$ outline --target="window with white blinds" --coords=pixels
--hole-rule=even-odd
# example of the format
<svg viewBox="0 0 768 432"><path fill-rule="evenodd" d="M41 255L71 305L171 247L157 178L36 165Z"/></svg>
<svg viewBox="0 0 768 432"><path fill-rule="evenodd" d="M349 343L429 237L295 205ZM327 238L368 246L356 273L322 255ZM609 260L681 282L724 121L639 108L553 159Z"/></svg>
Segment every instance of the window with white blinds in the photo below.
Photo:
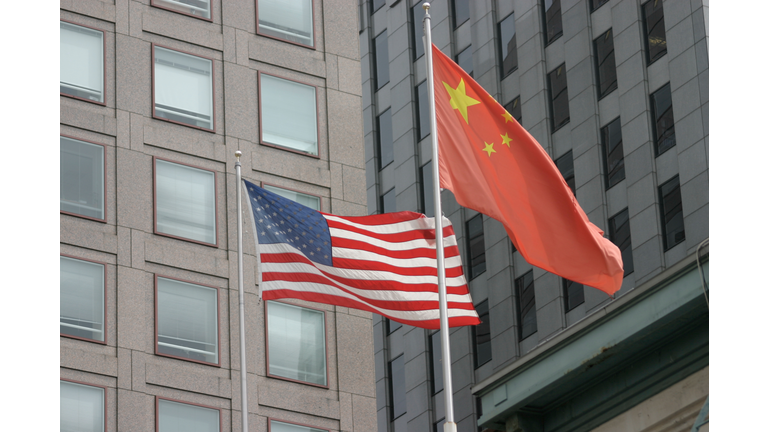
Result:
<svg viewBox="0 0 768 432"><path fill-rule="evenodd" d="M184 14L206 19L211 19L211 8L209 0L152 0L152 5Z"/></svg>
<svg viewBox="0 0 768 432"><path fill-rule="evenodd" d="M105 268L102 264L66 257L60 255L60 334L102 342L104 342L104 328L105 314L104 310Z"/></svg>
<svg viewBox="0 0 768 432"><path fill-rule="evenodd" d="M220 411L217 409L210 408L163 399L158 399L157 404L157 410L158 432L220 432Z"/></svg>
<svg viewBox="0 0 768 432"><path fill-rule="evenodd" d="M61 21L60 26L60 93L91 101L104 103L104 32Z"/></svg>
<svg viewBox="0 0 768 432"><path fill-rule="evenodd" d="M61 136L60 141L60 211L96 219L104 220L104 146L98 145Z"/></svg>
<svg viewBox="0 0 768 432"><path fill-rule="evenodd" d="M212 61L207 59L156 46L154 46L154 113L155 117L182 123L206 129L213 129L213 98Z"/></svg>
<svg viewBox="0 0 768 432"><path fill-rule="evenodd" d="M285 147L313 155L318 155L317 111L316 92L315 87L260 73L261 118L262 136L263 142Z"/></svg>
<svg viewBox="0 0 768 432"><path fill-rule="evenodd" d="M216 222L215 173L210 171L196 168L159 159L155 159L156 216L156 232L209 244L216 244Z"/></svg>
<svg viewBox="0 0 768 432"><path fill-rule="evenodd" d="M258 10L258 33L311 47L314 46L313 23L313 11L312 0L258 0L257 4Z"/></svg>
<svg viewBox="0 0 768 432"><path fill-rule="evenodd" d="M271 419L269 421L269 431L272 432L329 432L325 429L320 429L308 426L301 425L283 422Z"/></svg>
<svg viewBox="0 0 768 432"><path fill-rule="evenodd" d="M273 301L268 301L267 305L268 349L268 374L323 386L327 386L326 365L326 353L324 312Z"/></svg>
<svg viewBox="0 0 768 432"><path fill-rule="evenodd" d="M92 386L61 380L60 383L60 432L105 432L105 421L104 417L105 407L105 393L103 388Z"/></svg>
<svg viewBox="0 0 768 432"><path fill-rule="evenodd" d="M310 195L269 185L264 185L264 189L308 207L314 210L320 211L320 197Z"/></svg>

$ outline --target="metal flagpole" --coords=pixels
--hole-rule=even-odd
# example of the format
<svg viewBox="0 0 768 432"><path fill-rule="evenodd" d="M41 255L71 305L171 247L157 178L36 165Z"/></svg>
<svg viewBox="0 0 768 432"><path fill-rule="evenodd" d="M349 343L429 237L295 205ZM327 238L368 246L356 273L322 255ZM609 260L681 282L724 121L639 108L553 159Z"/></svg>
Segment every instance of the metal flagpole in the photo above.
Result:
<svg viewBox="0 0 768 432"><path fill-rule="evenodd" d="M242 156L242 152L238 150L235 153L237 160L235 166L236 170L237 210L237 239L238 273L239 307L240 342L241 387L242 432L248 432L247 385L245 335L245 311L243 281L243 252L242 217L242 186L240 157Z"/></svg>
<svg viewBox="0 0 768 432"><path fill-rule="evenodd" d="M438 142L435 108L434 81L433 74L431 28L431 18L429 14L430 4L426 1L423 5L425 16L423 21L425 49L427 69L428 91L430 111L430 127L432 146L432 163L434 206L437 260L440 325L442 352L442 358L445 405L445 415L444 432L457 432L457 426L454 421L452 380L450 350L449 328L447 310L447 297L446 293L442 214L439 175Z"/></svg>

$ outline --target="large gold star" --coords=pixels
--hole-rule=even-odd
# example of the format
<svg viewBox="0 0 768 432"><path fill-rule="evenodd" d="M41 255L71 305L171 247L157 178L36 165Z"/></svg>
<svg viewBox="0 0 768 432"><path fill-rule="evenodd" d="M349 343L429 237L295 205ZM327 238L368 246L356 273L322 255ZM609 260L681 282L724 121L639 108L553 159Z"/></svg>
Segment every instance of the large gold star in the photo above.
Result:
<svg viewBox="0 0 768 432"><path fill-rule="evenodd" d="M501 134L502 142L503 140L502 144L507 145L509 148L510 146L510 142L514 140L508 136L508 133L506 133L502 135Z"/></svg>
<svg viewBox="0 0 768 432"><path fill-rule="evenodd" d="M459 110L466 123L468 124L467 110L469 106L480 104L481 102L470 97L466 93L465 84L462 78L455 89L445 82L443 82L446 90L451 97L450 104L452 108Z"/></svg>
<svg viewBox="0 0 768 432"><path fill-rule="evenodd" d="M505 119L505 123L506 123L514 118L506 111L505 110L503 116Z"/></svg>
<svg viewBox="0 0 768 432"><path fill-rule="evenodd" d="M488 144L486 141L485 145L485 149L484 147L483 151L487 152L489 157L490 157L491 153L495 153L496 152L493 148L494 143Z"/></svg>

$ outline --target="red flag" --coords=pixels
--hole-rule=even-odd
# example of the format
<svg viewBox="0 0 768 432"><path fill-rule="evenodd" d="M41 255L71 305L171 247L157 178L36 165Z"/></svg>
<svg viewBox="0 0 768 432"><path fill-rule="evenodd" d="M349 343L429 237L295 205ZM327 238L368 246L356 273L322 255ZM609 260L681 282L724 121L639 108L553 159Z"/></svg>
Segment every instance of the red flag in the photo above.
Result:
<svg viewBox="0 0 768 432"><path fill-rule="evenodd" d="M434 90L439 149L440 186L453 192L459 204L490 216L503 224L511 240L529 263L573 281L599 289L611 295L620 288L623 278L621 251L603 235L603 231L591 223L548 154L522 126L478 84L456 64L433 45Z"/></svg>

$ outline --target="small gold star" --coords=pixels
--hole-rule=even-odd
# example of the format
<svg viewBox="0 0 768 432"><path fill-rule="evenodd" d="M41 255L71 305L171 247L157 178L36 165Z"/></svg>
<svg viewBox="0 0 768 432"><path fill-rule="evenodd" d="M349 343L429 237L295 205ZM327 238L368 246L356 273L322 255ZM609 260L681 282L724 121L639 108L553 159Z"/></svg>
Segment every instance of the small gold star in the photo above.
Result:
<svg viewBox="0 0 768 432"><path fill-rule="evenodd" d="M513 118L506 110L502 116L505 118L505 123L506 123L511 120L513 120Z"/></svg>
<svg viewBox="0 0 768 432"><path fill-rule="evenodd" d="M508 136L508 133L504 133L506 134L501 135L502 140L504 145L506 145L510 148L510 144L509 143L514 140Z"/></svg>
<svg viewBox="0 0 768 432"><path fill-rule="evenodd" d="M491 153L495 153L496 152L493 148L493 145L495 144L491 143L492 144L485 143L485 149L484 147L483 151L487 152L489 157L490 157Z"/></svg>

